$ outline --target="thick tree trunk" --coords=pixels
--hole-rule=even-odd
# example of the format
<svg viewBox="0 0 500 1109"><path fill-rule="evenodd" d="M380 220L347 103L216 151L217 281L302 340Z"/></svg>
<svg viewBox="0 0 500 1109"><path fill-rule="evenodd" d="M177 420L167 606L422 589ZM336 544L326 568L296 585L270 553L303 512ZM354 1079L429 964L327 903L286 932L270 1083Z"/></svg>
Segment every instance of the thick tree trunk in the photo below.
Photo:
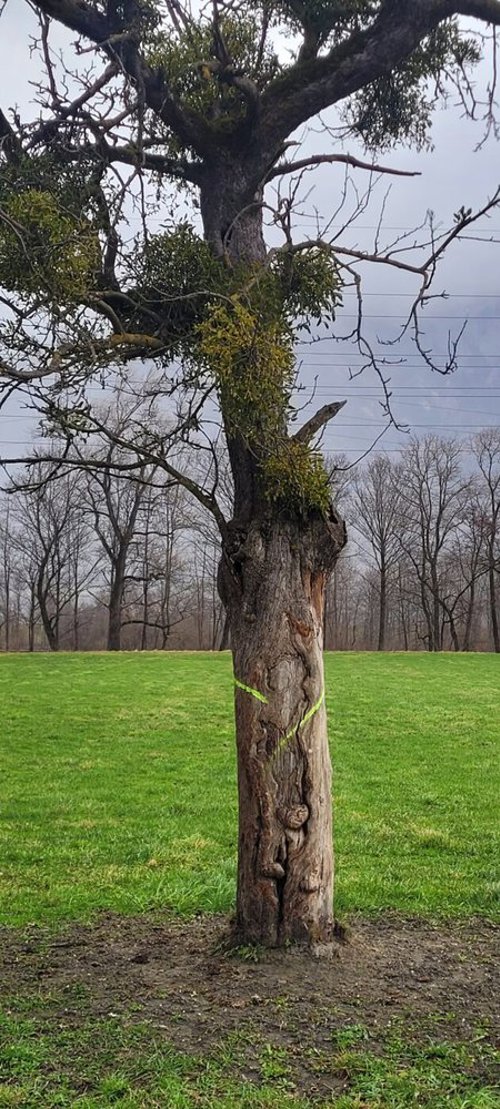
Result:
<svg viewBox="0 0 500 1109"><path fill-rule="evenodd" d="M398 577L400 612L401 624L403 635L404 650L408 652L409 646L407 624L405 609L403 592L402 587L401 570L399 569Z"/></svg>
<svg viewBox="0 0 500 1109"><path fill-rule="evenodd" d="M54 619L51 618L47 601L47 595L43 583L43 579L40 575L37 582L37 597L40 614L49 649L54 652L59 651L59 620L57 615Z"/></svg>
<svg viewBox="0 0 500 1109"><path fill-rule="evenodd" d="M263 492L259 462L258 436L251 446L229 420L226 429L234 486L235 517L224 535L219 580L220 595L228 613L236 689L236 735L238 758L239 820L238 882L236 930L241 942L277 946L289 941L317 942L331 939L333 916L333 869L331 771L326 726L323 668L323 599L325 582L345 541L345 528L332 509L328 518L313 512L300 518L277 503L272 509ZM205 235L216 255L235 266L264 264L266 253L262 224L262 197L258 183L266 174L256 174L254 156L247 177L242 160L210 168L201 190L201 211ZM288 435L284 416L283 437Z"/></svg>
<svg viewBox="0 0 500 1109"><path fill-rule="evenodd" d="M459 653L460 649L460 644L453 615L449 612L449 620L450 634L454 651Z"/></svg>
<svg viewBox="0 0 500 1109"><path fill-rule="evenodd" d="M239 796L239 829L237 933L242 942L275 946L289 941L324 942L331 938L333 917L333 868L331 770L327 735L323 667L323 598L325 581L345 540L344 525L332 514L329 521L318 518L305 524L281 520L253 521L244 529L233 526L224 548L220 578L221 595L228 607L234 663Z"/></svg>
<svg viewBox="0 0 500 1109"><path fill-rule="evenodd" d="M443 648L443 635L442 612L440 601L440 593L436 567L432 564L430 576L432 599L431 603L432 607L432 637L433 645L432 650L439 653Z"/></svg>
<svg viewBox="0 0 500 1109"><path fill-rule="evenodd" d="M463 652L469 652L471 645L472 628L473 624L475 605L475 580L473 579L470 586L469 598L464 635L463 648Z"/></svg>

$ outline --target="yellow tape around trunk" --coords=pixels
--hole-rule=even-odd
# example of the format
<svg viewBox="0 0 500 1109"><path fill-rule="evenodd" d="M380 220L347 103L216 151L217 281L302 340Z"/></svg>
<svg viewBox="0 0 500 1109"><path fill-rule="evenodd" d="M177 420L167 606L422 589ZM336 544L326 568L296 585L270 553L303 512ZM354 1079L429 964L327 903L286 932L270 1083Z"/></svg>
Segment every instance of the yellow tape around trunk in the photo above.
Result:
<svg viewBox="0 0 500 1109"><path fill-rule="evenodd" d="M298 731L303 728L308 721L318 712L325 698L325 690L323 689L319 698L306 713L304 717L295 725L291 728L281 740L278 749L282 749L285 743L291 739L296 733Z"/></svg>
<svg viewBox="0 0 500 1109"><path fill-rule="evenodd" d="M234 679L234 683L236 687L251 695L264 704L268 704L268 698L260 692L253 688L248 686L235 677Z"/></svg>
<svg viewBox="0 0 500 1109"><path fill-rule="evenodd" d="M324 687L319 698L309 709L301 720L288 731L281 739L277 749L281 750L286 743L301 729L305 726L308 722L319 710L325 698L325 691ZM256 698L261 703L268 704L268 698L258 690L247 685L235 677L234 683L236 687Z"/></svg>

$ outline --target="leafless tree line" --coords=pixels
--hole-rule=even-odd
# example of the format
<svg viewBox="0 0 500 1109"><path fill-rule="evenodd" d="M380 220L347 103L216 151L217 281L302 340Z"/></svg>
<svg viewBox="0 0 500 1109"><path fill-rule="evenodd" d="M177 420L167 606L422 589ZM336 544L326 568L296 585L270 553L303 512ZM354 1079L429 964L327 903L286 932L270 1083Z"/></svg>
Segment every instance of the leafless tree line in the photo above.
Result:
<svg viewBox="0 0 500 1109"><path fill-rule="evenodd" d="M194 505L181 485L171 482L153 465L138 465L120 448L108 442L99 456L94 450L92 463L81 453L79 466L33 461L4 494L0 503L0 643L3 650L165 649L170 648L213 649L220 645L225 621L217 591L218 543L211 517Z"/></svg>
<svg viewBox="0 0 500 1109"><path fill-rule="evenodd" d="M433 436L412 439L396 460L377 454L340 489L344 514L349 522L351 542L338 564L328 592L325 622L325 639L327 648L395 650L500 650L499 609L500 577L500 429L486 428L469 442Z"/></svg>
<svg viewBox="0 0 500 1109"><path fill-rule="evenodd" d="M130 459L118 445L106 443L97 466L95 449L89 462L82 452L78 465L56 467L37 460L2 497L0 508L0 645L2 650L173 649L217 649L228 645L224 614L217 592L218 541L210 514L192 503L184 489L151 464L130 469ZM411 440L395 461L380 453L355 470L343 471L341 458L334 473L337 496L349 524L350 542L328 586L325 616L325 641L327 649L430 650L500 650L500 430L486 428L470 442L432 436Z"/></svg>

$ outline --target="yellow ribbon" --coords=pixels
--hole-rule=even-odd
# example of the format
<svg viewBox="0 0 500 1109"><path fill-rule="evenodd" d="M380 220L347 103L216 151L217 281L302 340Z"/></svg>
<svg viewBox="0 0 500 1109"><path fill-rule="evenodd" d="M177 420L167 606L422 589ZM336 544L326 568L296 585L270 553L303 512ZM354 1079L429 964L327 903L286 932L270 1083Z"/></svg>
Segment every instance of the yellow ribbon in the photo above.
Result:
<svg viewBox="0 0 500 1109"><path fill-rule="evenodd" d="M259 701L265 704L268 704L268 698L257 690L253 688L248 686L235 677L234 679L234 683L236 687L248 693L253 696Z"/></svg>
<svg viewBox="0 0 500 1109"><path fill-rule="evenodd" d="M291 728L281 740L278 747L278 751L282 749L286 742L290 740L294 736L296 732L303 728L308 721L313 717L320 708L323 702L325 695L325 690L323 689L321 694L317 701L311 707L299 723Z"/></svg>
<svg viewBox="0 0 500 1109"><path fill-rule="evenodd" d="M301 729L305 726L308 722L319 710L325 698L325 692L324 687L319 698L309 709L301 720L288 731L282 738L278 746L277 750L281 750L286 743ZM268 704L268 698L259 691L254 688L247 685L235 677L234 682L236 687L256 698L261 703Z"/></svg>

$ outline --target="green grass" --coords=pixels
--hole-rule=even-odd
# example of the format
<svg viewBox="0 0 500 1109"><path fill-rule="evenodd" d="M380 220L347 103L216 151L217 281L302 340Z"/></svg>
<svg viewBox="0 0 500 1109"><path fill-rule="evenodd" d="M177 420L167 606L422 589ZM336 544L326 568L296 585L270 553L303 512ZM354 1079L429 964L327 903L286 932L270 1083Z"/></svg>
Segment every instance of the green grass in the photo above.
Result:
<svg viewBox="0 0 500 1109"><path fill-rule="evenodd" d="M231 668L229 655L137 654L4 656L0 660L0 922L19 925L88 918L104 907L129 914L162 906L181 913L230 909L235 894L236 801ZM496 808L499 793L500 659L490 655L453 656L345 654L326 657L327 702L334 768L337 859L336 913L398 911L439 916L496 915L498 903L495 867L498 851Z"/></svg>
<svg viewBox="0 0 500 1109"><path fill-rule="evenodd" d="M225 1037L205 1055L188 1055L174 1050L151 1025L110 1019L82 1020L77 1026L27 1018L9 1012L0 1018L0 1107L31 1109L108 1109L117 1105L124 1109L283 1109L323 1109L333 1105L338 1109L468 1109L498 1109L499 1101L494 1086L496 1055L487 1042L484 1028L478 1027L469 1044L458 1043L435 1037L443 1028L421 1027L411 1031L394 1024L380 1033L372 1051L356 1039L346 1048L343 1041L349 1040L349 1028L332 1035L330 1047L313 1053L312 1068L332 1090L332 1097L315 1099L300 1094L295 1083L297 1052L262 1041L257 1030L251 1035L254 1058L253 1082L243 1076L249 1055L238 1032Z"/></svg>
<svg viewBox="0 0 500 1109"><path fill-rule="evenodd" d="M160 907L183 913L230 909L235 893L236 803L231 670L229 656L178 654L0 657L0 922L22 926L32 921L53 927L64 921L88 919L103 908L129 913ZM327 1109L500 1109L494 1086L494 1059L486 1023L458 1040L441 1012L366 1028L362 1009L358 1023L340 1024L334 1011L317 1015L332 1028L329 1041L274 1039L269 1043L256 1020L192 1056L175 1049L158 1029L132 1008L112 1017L95 1013L82 983L56 989L49 984L5 1000L0 1019L0 1109L53 1109ZM500 660L492 656L362 655L329 655L326 660L327 695L334 766L337 860L337 913L398 911L435 916L496 915L496 884ZM332 1094L315 1100L304 1094L303 1066ZM276 1027L287 1021L276 998Z"/></svg>
<svg viewBox="0 0 500 1109"><path fill-rule="evenodd" d="M150 1023L130 1018L91 1018L82 1011L78 1022L70 1021L63 1025L51 1016L49 1003L37 1018L23 1014L15 1005L0 1015L0 1106L27 1109L109 1109L117 1104L125 1109L290 1109L387 1109L499 1109L498 1091L494 1085L499 1057L488 1043L490 1028L478 1024L467 1043L446 1038L446 1018L426 1018L417 1025L394 1019L374 1037L364 1025L348 1025L331 1031L330 1044L317 1048L271 1045L255 1027L226 1035L201 1055L189 1055L174 1049ZM332 1096L307 1097L296 1088L304 1058L313 1079L319 1077ZM252 1081L244 1074L252 1057Z"/></svg>

